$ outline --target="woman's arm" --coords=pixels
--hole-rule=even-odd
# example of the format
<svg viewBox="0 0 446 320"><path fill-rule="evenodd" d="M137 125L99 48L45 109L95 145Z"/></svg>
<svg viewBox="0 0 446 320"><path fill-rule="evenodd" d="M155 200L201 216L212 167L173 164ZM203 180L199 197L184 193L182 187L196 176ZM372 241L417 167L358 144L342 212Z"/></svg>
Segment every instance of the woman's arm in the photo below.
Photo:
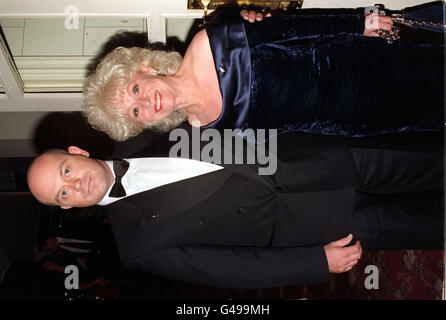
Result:
<svg viewBox="0 0 446 320"><path fill-rule="evenodd" d="M365 18L363 9L308 9L299 11L295 14L289 14L273 16L258 23L252 24L245 23L244 26L252 44L271 43L277 43L302 39L308 39L315 38L327 35L334 35L344 33L351 33L361 35L364 33Z"/></svg>
<svg viewBox="0 0 446 320"><path fill-rule="evenodd" d="M303 39L307 39L340 34L353 34L369 36L378 36L374 31L378 29L390 30L393 23L390 17L380 16L376 14L365 15L364 8L356 9L306 9L298 11L296 14L273 16L258 23L252 24L245 23L245 28L249 36L251 45L266 43L278 43Z"/></svg>

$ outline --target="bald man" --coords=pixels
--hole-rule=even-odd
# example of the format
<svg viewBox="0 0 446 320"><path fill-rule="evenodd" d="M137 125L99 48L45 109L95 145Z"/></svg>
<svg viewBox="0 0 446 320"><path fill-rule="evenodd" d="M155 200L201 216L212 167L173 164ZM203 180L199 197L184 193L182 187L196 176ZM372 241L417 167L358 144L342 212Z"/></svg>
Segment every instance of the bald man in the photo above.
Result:
<svg viewBox="0 0 446 320"><path fill-rule="evenodd" d="M356 265L363 250L439 249L443 248L442 198L436 193L442 189L442 153L429 150L392 150L388 147L351 147L344 138L290 133L279 136L277 172L271 176L259 176L255 165L218 165L185 158L147 157L156 146L143 134L119 145L115 155L127 159L128 167L121 171L122 161L105 161L89 158L89 153L77 147L68 147L68 152L53 150L36 158L28 172L29 187L34 196L43 203L64 208L103 205L109 215L119 250L121 260L126 267L178 280L220 287L273 287L302 283L327 281L329 273L339 273L349 271ZM114 194L114 189L125 189L125 194Z"/></svg>
<svg viewBox="0 0 446 320"><path fill-rule="evenodd" d="M41 203L52 206L59 206L63 209L68 209L74 207L85 207L97 204L102 200L106 192L114 182L114 174L104 161L89 158L89 153L75 146L70 146L67 151L55 149L43 154L32 163L28 172L28 183L31 192Z"/></svg>

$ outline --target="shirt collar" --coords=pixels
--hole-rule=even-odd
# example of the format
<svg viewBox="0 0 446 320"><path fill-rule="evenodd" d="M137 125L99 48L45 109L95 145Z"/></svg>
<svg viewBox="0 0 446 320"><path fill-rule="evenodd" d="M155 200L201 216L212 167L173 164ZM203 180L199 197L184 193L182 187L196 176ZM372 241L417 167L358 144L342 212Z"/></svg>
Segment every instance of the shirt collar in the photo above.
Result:
<svg viewBox="0 0 446 320"><path fill-rule="evenodd" d="M105 162L109 167L111 171L113 174L113 182L105 194L104 198L98 203L98 205L103 206L104 206L113 202L121 198L113 198L109 197L109 194L114 183L115 176L113 168L113 161L105 161Z"/></svg>

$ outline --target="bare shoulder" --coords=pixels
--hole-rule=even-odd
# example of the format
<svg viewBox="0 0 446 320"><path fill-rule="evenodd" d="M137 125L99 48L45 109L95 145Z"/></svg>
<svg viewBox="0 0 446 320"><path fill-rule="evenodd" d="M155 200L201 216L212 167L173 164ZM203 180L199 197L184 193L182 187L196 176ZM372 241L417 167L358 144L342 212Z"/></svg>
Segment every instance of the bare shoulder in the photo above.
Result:
<svg viewBox="0 0 446 320"><path fill-rule="evenodd" d="M203 29L196 33L196 34L193 38L190 44L188 49L199 49L205 47L209 47L209 39L207 33L205 29Z"/></svg>
<svg viewBox="0 0 446 320"><path fill-rule="evenodd" d="M205 30L203 29L196 34L190 44L186 52L183 62L191 73L193 75L194 81L199 89L199 93L200 107L198 112L189 112L188 116L190 124L193 121L199 121L203 125L207 124L214 121L219 117L222 107L222 99L219 87L219 83L215 67L209 39Z"/></svg>
<svg viewBox="0 0 446 320"><path fill-rule="evenodd" d="M188 62L192 64L199 63L199 67L207 66L209 67L213 65L213 59L209 39L207 35L206 30L203 29L196 34L189 45L184 58L187 64Z"/></svg>

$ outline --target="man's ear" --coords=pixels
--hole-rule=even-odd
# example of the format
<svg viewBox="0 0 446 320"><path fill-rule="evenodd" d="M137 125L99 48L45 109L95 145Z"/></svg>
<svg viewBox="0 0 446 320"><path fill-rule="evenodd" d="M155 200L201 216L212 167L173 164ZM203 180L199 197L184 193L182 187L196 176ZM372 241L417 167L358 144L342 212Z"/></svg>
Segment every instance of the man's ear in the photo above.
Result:
<svg viewBox="0 0 446 320"><path fill-rule="evenodd" d="M61 209L68 209L72 208L72 206L60 206Z"/></svg>
<svg viewBox="0 0 446 320"><path fill-rule="evenodd" d="M68 149L68 152L71 154L84 155L82 156L89 157L89 153L86 151L78 147L74 146L70 146Z"/></svg>
<svg viewBox="0 0 446 320"><path fill-rule="evenodd" d="M158 70L153 68L152 67L143 65L143 66L140 67L140 71L141 71L153 74L157 74L158 72Z"/></svg>

